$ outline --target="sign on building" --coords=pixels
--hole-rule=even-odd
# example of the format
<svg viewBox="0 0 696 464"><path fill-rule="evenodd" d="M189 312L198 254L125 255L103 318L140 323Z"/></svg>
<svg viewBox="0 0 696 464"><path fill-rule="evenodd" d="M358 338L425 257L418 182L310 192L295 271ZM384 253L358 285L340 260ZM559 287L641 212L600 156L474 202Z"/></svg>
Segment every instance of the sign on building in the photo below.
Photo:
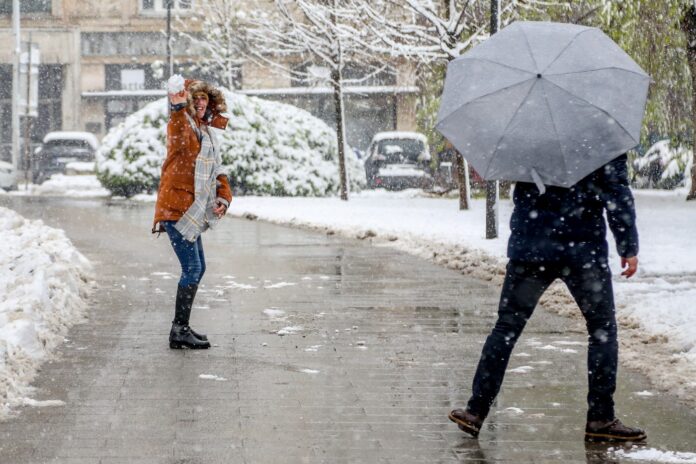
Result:
<svg viewBox="0 0 696 464"><path fill-rule="evenodd" d="M38 117L38 94L40 53L39 48L37 43L27 42L23 42L20 56L19 77L19 85L18 112L20 116Z"/></svg>
<svg viewBox="0 0 696 464"><path fill-rule="evenodd" d="M122 69L121 72L121 90L145 90L145 73L143 69Z"/></svg>

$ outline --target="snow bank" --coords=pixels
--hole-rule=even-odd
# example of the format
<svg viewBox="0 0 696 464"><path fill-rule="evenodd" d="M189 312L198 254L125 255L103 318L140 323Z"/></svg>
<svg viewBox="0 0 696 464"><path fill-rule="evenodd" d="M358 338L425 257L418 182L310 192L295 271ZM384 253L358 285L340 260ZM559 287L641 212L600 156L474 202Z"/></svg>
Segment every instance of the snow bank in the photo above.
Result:
<svg viewBox="0 0 696 464"><path fill-rule="evenodd" d="M41 184L32 184L20 183L17 190L9 192L10 195L17 196L64 196L76 198L97 198L110 196L111 192L103 187L95 175L83 174L73 175L59 174L55 174Z"/></svg>
<svg viewBox="0 0 696 464"><path fill-rule="evenodd" d="M3 243L0 253L0 338L0 417L7 414L11 407L23 404L31 404L31 400L25 397L31 393L30 384L39 366L63 340L63 336L71 325L83 318L85 304L91 272L91 265L73 246L62 231L45 226L41 221L27 220L13 211L0 206L0 233Z"/></svg>
<svg viewBox="0 0 696 464"><path fill-rule="evenodd" d="M296 107L224 91L230 114L230 121L226 130L219 133L223 164L236 190L248 194L298 196L323 196L335 194L339 189L336 134L325 123ZM99 179L103 185L117 195L131 196L137 193L155 191L159 180L161 165L166 155L165 142L167 99L162 99L145 106L107 134L97 155L97 170ZM352 189L359 189L365 182L364 169L352 150L347 149L346 161Z"/></svg>
<svg viewBox="0 0 696 464"><path fill-rule="evenodd" d="M696 257L693 248L693 238L696 231L696 202L685 202L686 191L635 191L641 247L639 273L630 280L619 278L619 258L616 254L613 239L609 236L611 265L614 274L618 317L621 328L621 359L624 364L646 373L658 389L669 391L696 405L696 312L692 303L696 298ZM492 240L485 239L485 201L473 200L469 211L459 211L457 199L429 198L411 191L392 194L382 191L366 191L353 195L348 203L334 198L279 198L239 197L231 204L229 213L235 216L260 219L360 239L368 239L376 246L390 246L478 278L502 283L512 203L504 199L499 205L500 238ZM563 284L557 283L548 290L541 304L553 311L576 318L580 317L579 311ZM581 324L573 324L578 330L584 330Z"/></svg>
<svg viewBox="0 0 696 464"><path fill-rule="evenodd" d="M629 450L618 449L616 450L611 450L611 454L617 458L621 458L627 460L631 460L656 463L680 463L685 464L687 463L696 464L696 453L687 452L664 451L653 448L637 448Z"/></svg>

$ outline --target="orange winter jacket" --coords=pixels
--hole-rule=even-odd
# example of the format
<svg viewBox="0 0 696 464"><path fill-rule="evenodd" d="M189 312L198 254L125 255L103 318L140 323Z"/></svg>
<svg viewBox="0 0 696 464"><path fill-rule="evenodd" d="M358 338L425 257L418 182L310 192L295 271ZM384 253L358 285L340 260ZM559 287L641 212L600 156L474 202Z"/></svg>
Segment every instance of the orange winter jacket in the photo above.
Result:
<svg viewBox="0 0 696 464"><path fill-rule="evenodd" d="M159 186L152 233L165 231L158 222L162 221L178 221L193 203L195 190L194 185L195 163L201 147L200 143L186 116L187 108L171 112L167 128L167 156L162 167L162 172ZM218 175L217 197L225 199L229 203L233 199L227 175ZM214 127L225 126L211 123Z"/></svg>

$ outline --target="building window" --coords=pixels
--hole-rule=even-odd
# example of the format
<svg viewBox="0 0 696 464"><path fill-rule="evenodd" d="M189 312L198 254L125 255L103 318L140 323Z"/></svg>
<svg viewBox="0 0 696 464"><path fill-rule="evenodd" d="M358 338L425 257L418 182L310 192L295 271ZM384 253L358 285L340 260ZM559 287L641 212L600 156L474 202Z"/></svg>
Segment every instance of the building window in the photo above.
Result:
<svg viewBox="0 0 696 464"><path fill-rule="evenodd" d="M33 119L32 128L32 139L36 142L40 142L47 133L52 131L61 130L62 126L62 97L64 89L64 70L63 65L57 64L39 65L39 98L38 117Z"/></svg>
<svg viewBox="0 0 696 464"><path fill-rule="evenodd" d="M22 0L20 3L20 14L39 13L52 13L52 0ZM0 0L0 14L12 14L12 0Z"/></svg>
<svg viewBox="0 0 696 464"><path fill-rule="evenodd" d="M192 8L193 0L141 0L141 8L143 13L162 13L167 11L168 2L171 2L172 11L181 12L190 11Z"/></svg>
<svg viewBox="0 0 696 464"><path fill-rule="evenodd" d="M51 131L60 130L62 126L62 105L61 96L63 92L63 66L54 64L39 65L39 94L38 117L32 119L31 138L34 143L40 142L46 134ZM11 97L12 85L0 86L0 160L11 161L11 140L12 106ZM12 65L0 65L0 81L12 83ZM24 135L23 129L19 132Z"/></svg>
<svg viewBox="0 0 696 464"><path fill-rule="evenodd" d="M131 65L109 64L105 66L106 90L129 90L133 91L162 88L155 78L154 80L152 69L149 65Z"/></svg>
<svg viewBox="0 0 696 464"><path fill-rule="evenodd" d="M83 56L112 56L116 55L131 56L166 56L166 38L161 32L82 32L81 37L81 50ZM172 47L174 56L200 55L203 51L184 36L178 36L173 39Z"/></svg>

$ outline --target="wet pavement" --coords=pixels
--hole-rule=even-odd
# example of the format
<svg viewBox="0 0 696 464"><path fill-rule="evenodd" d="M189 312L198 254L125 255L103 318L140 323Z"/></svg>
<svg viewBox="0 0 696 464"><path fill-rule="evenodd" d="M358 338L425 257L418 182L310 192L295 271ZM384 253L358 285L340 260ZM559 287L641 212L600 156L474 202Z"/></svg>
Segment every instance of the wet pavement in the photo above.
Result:
<svg viewBox="0 0 696 464"><path fill-rule="evenodd" d="M63 228L76 246L94 263L98 287L90 299L89 321L72 328L56 360L45 364L36 380L35 400L63 400L66 406L18 409L18 415L0 424L0 460L1 464L57 463L278 463L619 462L605 446L586 448L583 439L586 388L585 337L573 322L538 310L516 348L503 389L478 441L467 438L445 416L451 408L464 406L483 341L494 320L499 288L391 249L253 221L226 219L204 238L208 268L193 311L192 326L208 335L214 347L206 351L172 351L167 342L179 267L165 235L156 240L150 234L152 205L138 206L83 200L0 197L0 206L11 206L27 218L41 218L50 226ZM696 432L696 416L670 397L636 395L651 388L640 375L621 370L616 408L625 423L645 426L651 447L676 451L694 451Z"/></svg>

